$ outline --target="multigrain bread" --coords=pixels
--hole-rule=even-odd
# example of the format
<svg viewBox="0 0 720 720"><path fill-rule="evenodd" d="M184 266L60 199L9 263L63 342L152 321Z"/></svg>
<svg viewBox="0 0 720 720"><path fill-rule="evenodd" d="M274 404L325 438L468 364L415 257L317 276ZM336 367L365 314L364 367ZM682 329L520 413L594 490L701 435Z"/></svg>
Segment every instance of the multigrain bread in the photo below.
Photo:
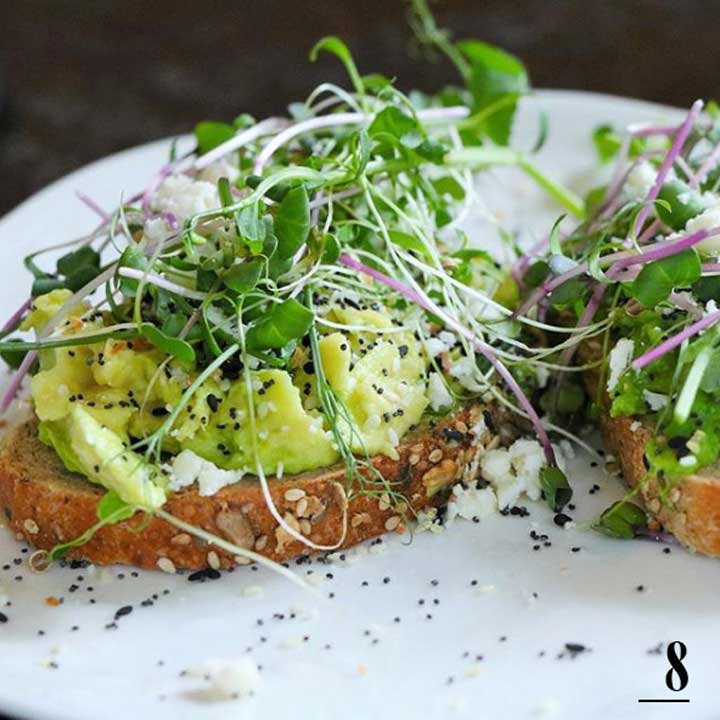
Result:
<svg viewBox="0 0 720 720"><path fill-rule="evenodd" d="M406 498L409 508L391 506L381 493L361 494L346 487L344 467L338 466L268 481L275 505L288 524L319 545L334 545L341 537L345 512L347 516L347 533L341 547L348 547L387 532L403 532L412 513L445 504L453 484L474 475L482 449L510 442L515 434L505 410L473 403L447 418L407 434L398 448L399 459L377 456L372 462L389 484ZM38 548L47 549L75 538L97 522L96 508L104 490L65 469L55 452L38 441L36 422L29 422L8 432L0 452L0 506L11 530ZM278 562L310 551L307 545L291 537L274 519L263 498L258 481L250 479L225 487L212 496L199 496L196 486L170 496L163 509L184 521ZM155 517L140 532L134 531L145 519L140 513L132 519L101 528L88 543L68 554L101 565L116 563L166 570L232 566L236 557L190 535Z"/></svg>
<svg viewBox="0 0 720 720"><path fill-rule="evenodd" d="M591 397L600 397L605 410L600 417L600 425L606 450L616 457L626 483L632 488L637 488L644 507L657 524L669 532L690 550L713 556L720 556L720 465L704 468L695 474L688 474L675 481L669 492L662 493L658 478L648 472L645 459L646 448L655 431L648 420L625 416L611 417L608 411L609 399L604 389L599 386L600 376L598 370L594 369L584 374L585 385ZM589 363L601 357L601 349L598 343L584 343L579 354L581 361Z"/></svg>
<svg viewBox="0 0 720 720"><path fill-rule="evenodd" d="M691 550L714 556L720 556L720 466L704 468L697 473L684 476L667 492L661 494L658 479L648 473L644 461L645 449L653 434L652 429L645 424L636 425L632 417L611 417L606 414L600 419L606 449L617 457L625 480L630 487L638 487L646 510L668 531Z"/></svg>

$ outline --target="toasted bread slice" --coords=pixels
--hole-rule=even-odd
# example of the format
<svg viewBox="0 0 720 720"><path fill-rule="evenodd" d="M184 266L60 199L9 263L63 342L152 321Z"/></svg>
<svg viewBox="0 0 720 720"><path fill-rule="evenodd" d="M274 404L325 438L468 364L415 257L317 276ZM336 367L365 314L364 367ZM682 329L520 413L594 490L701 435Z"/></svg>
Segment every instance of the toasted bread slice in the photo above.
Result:
<svg viewBox="0 0 720 720"><path fill-rule="evenodd" d="M607 411L601 414L600 423L605 446L618 460L625 482L631 487L637 487L646 510L660 526L672 534L690 550L713 556L720 556L720 466L704 468L698 473L685 475L668 493L661 494L657 477L649 475L645 462L645 450L653 434L653 429L648 422L631 417L611 417ZM595 343L587 343L581 347L580 357L585 363L601 357L601 348ZM597 397L599 378L597 370L591 370L584 374L585 385L591 397ZM607 407L609 401L604 391L600 395Z"/></svg>
<svg viewBox="0 0 720 720"><path fill-rule="evenodd" d="M652 436L652 429L642 424L633 431L633 418L604 415L601 422L605 445L619 460L625 480L632 487L638 486L646 509L662 526L690 549L707 555L720 556L720 467L703 468L699 473L686 475L662 498L657 477L649 476L644 461L645 449Z"/></svg>
<svg viewBox="0 0 720 720"><path fill-rule="evenodd" d="M399 459L377 456L372 462L395 491L404 495L410 507L390 507L374 485L375 494L362 494L359 488L346 488L344 467L338 466L268 481L274 502L286 522L319 545L333 545L341 538L344 516L347 512L347 533L341 547L348 547L387 532L402 532L413 512L444 504L453 484L476 474L478 456L485 449L511 440L513 431L504 411L474 403L440 422L432 423L406 436L398 448ZM66 470L54 451L38 440L36 423L30 422L11 431L5 439L0 455L0 505L13 531L37 547L47 549L77 537L97 522L96 508L103 489ZM212 496L200 496L196 487L171 495L163 509L183 520L278 562L312 551L277 524L263 498L258 481L251 479L227 486ZM154 518L138 532L145 519L139 514L130 520L101 528L88 543L70 553L69 557L82 558L100 564L122 563L146 568L197 569L220 565L227 568L237 562L235 557L179 530L163 520Z"/></svg>

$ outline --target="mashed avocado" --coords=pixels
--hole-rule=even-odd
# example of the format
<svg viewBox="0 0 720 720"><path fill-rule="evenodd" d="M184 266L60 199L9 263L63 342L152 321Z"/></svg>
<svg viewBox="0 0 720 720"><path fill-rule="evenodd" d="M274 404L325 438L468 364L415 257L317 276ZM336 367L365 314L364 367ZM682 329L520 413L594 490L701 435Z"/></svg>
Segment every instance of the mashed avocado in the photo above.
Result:
<svg viewBox="0 0 720 720"><path fill-rule="evenodd" d="M135 440L149 436L163 424L199 371L173 360L142 338L130 341L110 340L95 344L41 351L40 369L32 380L32 395L41 425L41 439L54 447L69 469L81 472L93 480L117 491L127 502L159 502L161 490L138 455L125 450ZM288 370L267 367L250 370L255 427L251 425L245 376L225 377L220 369L200 386L163 440L163 450L174 455L186 449L224 469L254 472L253 432L263 471L295 473L331 465L339 459L337 447L317 400L317 373L309 348L299 345ZM327 382L348 411L356 431L352 432L346 423L338 426L355 452L396 456L399 439L420 419L427 405L424 358L412 333L396 331L391 319L380 311L339 308L326 316L359 329L351 333L330 332L320 337L319 348ZM103 326L105 318L99 315L83 319L73 317L63 332L70 334ZM129 455L136 470L124 486L121 478L125 467L115 458ZM64 298L54 297L52 309L44 298L36 300L37 312L53 314ZM35 327L44 322L36 315ZM142 496L150 490L153 498Z"/></svg>

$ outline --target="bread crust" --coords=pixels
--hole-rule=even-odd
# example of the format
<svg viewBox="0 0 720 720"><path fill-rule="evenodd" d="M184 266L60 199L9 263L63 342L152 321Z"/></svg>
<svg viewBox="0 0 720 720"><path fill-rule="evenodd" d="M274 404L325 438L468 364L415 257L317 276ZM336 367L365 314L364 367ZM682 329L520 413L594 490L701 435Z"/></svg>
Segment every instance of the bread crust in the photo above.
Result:
<svg viewBox="0 0 720 720"><path fill-rule="evenodd" d="M339 466L269 481L273 502L286 521L319 545L333 545L339 541L347 512L347 534L340 547L345 548L387 532L404 532L406 519L415 512L445 503L453 484L476 473L478 457L485 447L499 444L503 435L510 442L513 433L505 411L474 403L433 426L409 434L399 445L397 461L382 455L372 459L373 465L407 500L409 508L388 507L377 495L361 495L355 487L347 491L344 468ZM38 441L36 423L30 422L9 432L0 451L0 505L13 532L42 550L76 538L97 522L96 508L104 490L65 469L55 452ZM200 496L195 486L171 495L163 509L182 520L278 562L312 551L278 525L264 501L258 481L245 479L210 496ZM101 528L89 542L67 554L101 565L120 563L144 568L197 569L233 566L238 558L188 534L155 516L146 526L144 516L139 515L129 520ZM484 430L478 436L471 431L483 417L490 428L497 428L500 435Z"/></svg>
<svg viewBox="0 0 720 720"><path fill-rule="evenodd" d="M686 475L679 479L668 492L661 494L657 477L648 474L644 461L645 450L652 436L652 430L643 423L638 427L632 423L637 421L629 417L611 417L606 414L602 419L601 423L605 445L619 460L625 480L630 487L637 487L646 509L661 525L691 550L711 556L720 556L720 473L717 467L704 470L697 474Z"/></svg>

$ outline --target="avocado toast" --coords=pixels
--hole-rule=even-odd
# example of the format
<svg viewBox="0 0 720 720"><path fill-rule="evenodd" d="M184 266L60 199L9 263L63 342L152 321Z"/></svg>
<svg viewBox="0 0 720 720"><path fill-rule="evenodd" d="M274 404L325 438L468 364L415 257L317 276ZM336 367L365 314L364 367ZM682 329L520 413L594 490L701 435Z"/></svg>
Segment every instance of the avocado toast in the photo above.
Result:
<svg viewBox="0 0 720 720"><path fill-rule="evenodd" d="M476 201L473 172L495 165L516 166L574 214L582 217L582 203L534 166L530 155L507 147L517 98L528 89L524 68L515 58L481 42L448 43L419 1L415 10L429 37L455 64L465 85L434 96L402 93L382 75L361 77L344 43L327 37L312 51L335 54L349 71L350 91L325 83L283 117L199 123L191 149L180 151L174 142L168 161L144 188L107 215L88 197L81 198L100 214L101 223L90 235L29 255L24 262L34 277L31 296L6 324L0 350L17 371L2 404L7 408L28 376L34 419L9 434L0 457L0 499L13 529L42 550L34 557L37 566L68 554L101 563L122 562L168 570L283 560L300 553L338 549L384 532L402 531L426 509L445 504L456 482L475 487L482 457L528 431L538 438L516 449L507 477L530 479L558 511L571 495L545 426L528 397L543 384L551 351L537 338L553 327L534 319L512 317L518 286L478 239L469 239L461 223ZM494 234L510 248L514 239L498 229ZM498 504L492 489L484 499Z"/></svg>

